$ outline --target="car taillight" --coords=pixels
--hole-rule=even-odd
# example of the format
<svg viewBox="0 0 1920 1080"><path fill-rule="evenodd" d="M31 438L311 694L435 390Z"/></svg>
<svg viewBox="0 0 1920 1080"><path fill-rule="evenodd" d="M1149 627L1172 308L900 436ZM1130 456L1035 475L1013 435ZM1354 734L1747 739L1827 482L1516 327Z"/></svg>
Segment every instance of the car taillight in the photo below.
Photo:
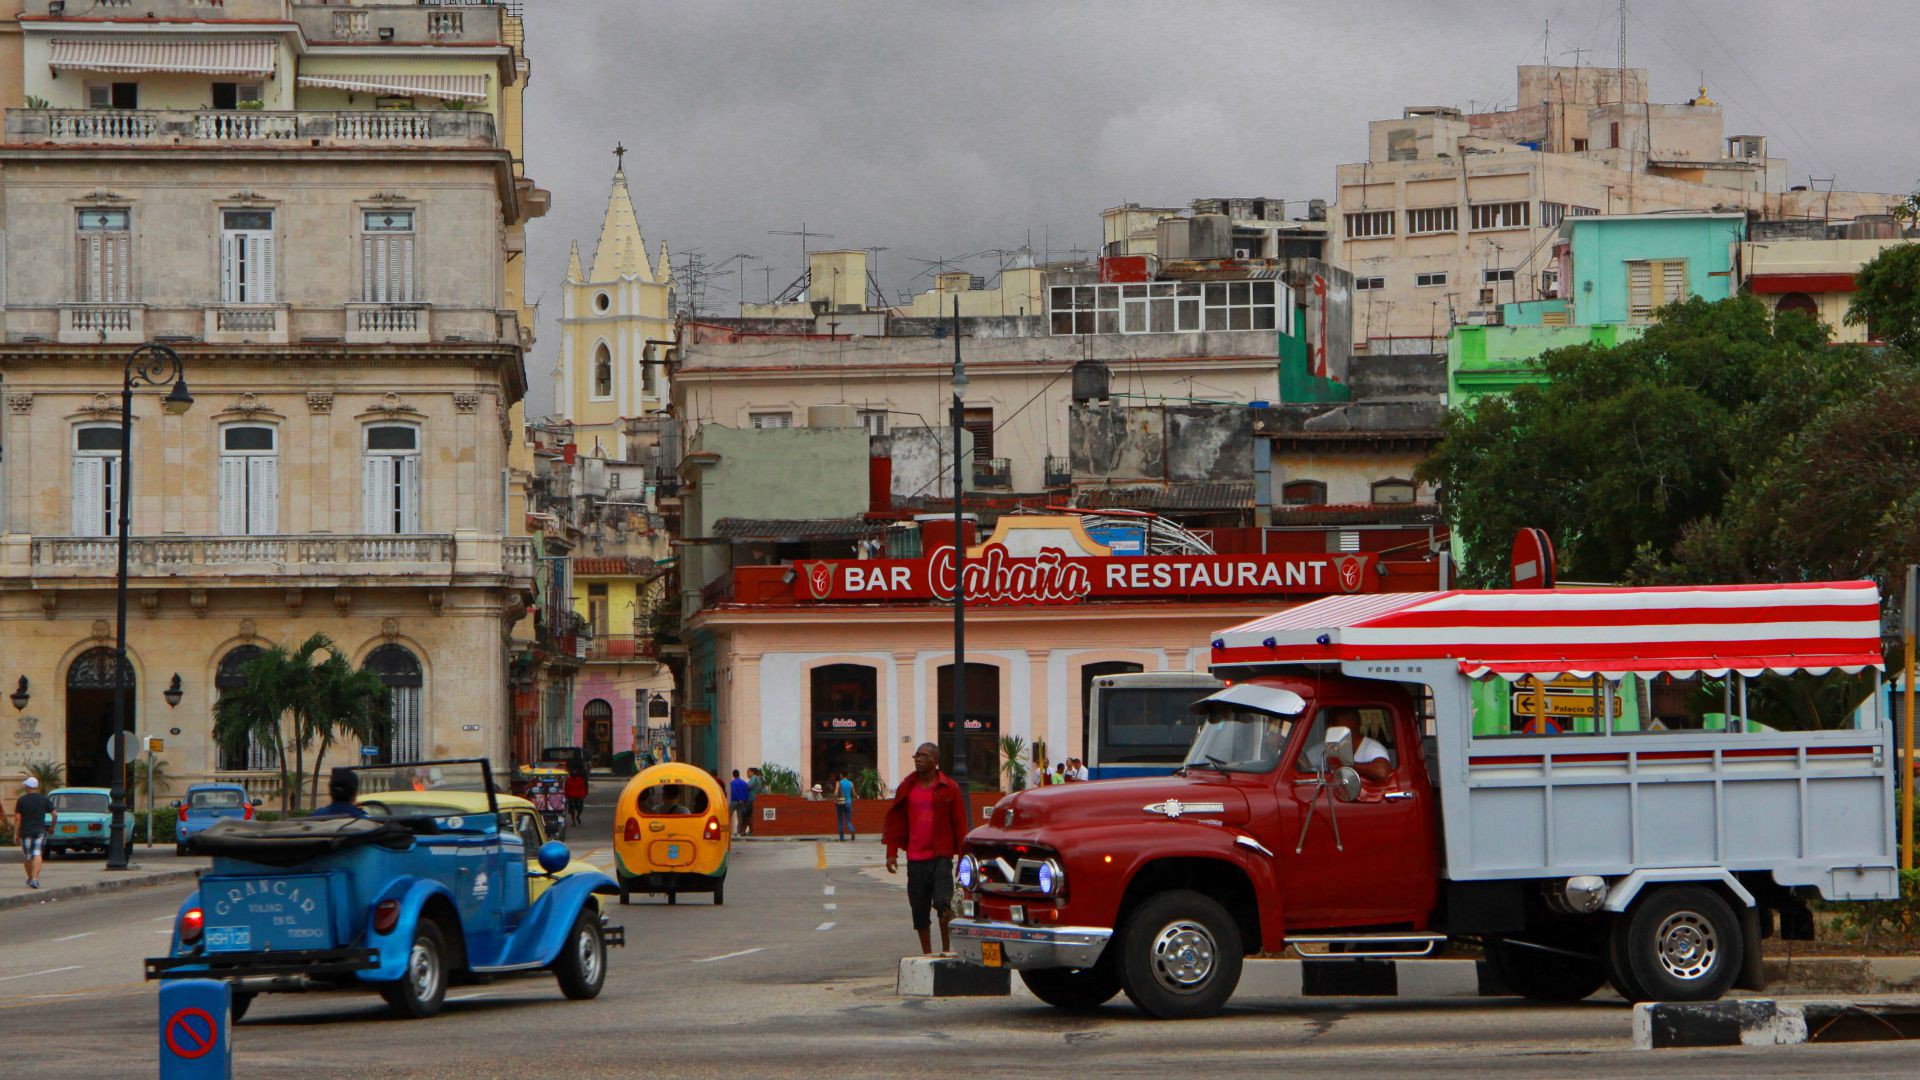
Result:
<svg viewBox="0 0 1920 1080"><path fill-rule="evenodd" d="M720 835L720 824L716 816L709 816L705 824L704 831L704 838L709 841L718 839Z"/></svg>
<svg viewBox="0 0 1920 1080"><path fill-rule="evenodd" d="M625 823L623 831L623 839L628 842L637 842L640 838L640 824L637 817L629 817Z"/></svg>
<svg viewBox="0 0 1920 1080"><path fill-rule="evenodd" d="M178 809L178 820L185 823L188 819L188 807L183 803Z"/></svg>
<svg viewBox="0 0 1920 1080"><path fill-rule="evenodd" d="M253 813L253 808L250 803L243 805L243 820L251 820Z"/></svg>
<svg viewBox="0 0 1920 1080"><path fill-rule="evenodd" d="M374 910L372 924L375 931L382 934L390 932L397 923L400 905L397 900L389 899L378 903Z"/></svg>
<svg viewBox="0 0 1920 1080"><path fill-rule="evenodd" d="M180 915L178 926L179 940L184 944L196 941L200 938L204 923L204 917L203 910L197 906L188 909Z"/></svg>

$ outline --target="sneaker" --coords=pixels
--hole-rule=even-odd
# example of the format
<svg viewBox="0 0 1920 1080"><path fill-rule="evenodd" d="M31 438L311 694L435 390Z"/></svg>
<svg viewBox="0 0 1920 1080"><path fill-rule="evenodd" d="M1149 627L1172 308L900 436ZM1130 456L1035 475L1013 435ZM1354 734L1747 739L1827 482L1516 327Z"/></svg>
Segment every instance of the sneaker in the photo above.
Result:
<svg viewBox="0 0 1920 1080"><path fill-rule="evenodd" d="M37 889L40 887L40 882L36 879L28 880L28 885L30 888Z"/></svg>

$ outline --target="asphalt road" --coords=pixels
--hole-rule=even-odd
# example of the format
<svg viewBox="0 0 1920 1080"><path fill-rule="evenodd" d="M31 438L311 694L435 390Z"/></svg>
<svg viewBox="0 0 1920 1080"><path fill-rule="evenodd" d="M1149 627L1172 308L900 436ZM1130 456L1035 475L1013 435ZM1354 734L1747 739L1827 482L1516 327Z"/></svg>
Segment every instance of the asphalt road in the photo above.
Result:
<svg viewBox="0 0 1920 1080"><path fill-rule="evenodd" d="M1629 1050L1630 1013L1622 1002L1596 1000L1571 1009L1506 1001L1241 1001L1218 1019L1176 1024L1148 1022L1122 1000L1091 1017L1059 1014L1026 998L919 1001L892 994L897 956L914 945L898 877L886 876L877 844L759 842L737 846L725 907L694 896L671 908L658 899L611 911L628 928L628 948L612 953L606 991L594 1002L567 1002L547 975L454 990L443 1015L427 1021L392 1021L375 994L264 995L235 1031L236 1077L565 1077L825 1077L941 1075L999 1076L1067 1068L1119 1075L1551 1076L1913 1076L1914 1051L1897 1043L1645 1053ZM158 887L0 913L0 1074L31 1078L152 1076L156 1059L153 987L140 981L139 960L164 948L169 921L184 889ZM598 804L570 842L588 859L611 837L606 807ZM611 802L611 786L598 784L593 803Z"/></svg>

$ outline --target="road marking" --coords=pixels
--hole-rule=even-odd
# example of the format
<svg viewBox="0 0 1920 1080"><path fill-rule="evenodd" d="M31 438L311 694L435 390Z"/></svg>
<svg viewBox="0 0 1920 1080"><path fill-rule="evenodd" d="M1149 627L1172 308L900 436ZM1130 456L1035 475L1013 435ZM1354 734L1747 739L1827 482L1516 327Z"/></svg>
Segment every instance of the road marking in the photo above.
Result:
<svg viewBox="0 0 1920 1080"><path fill-rule="evenodd" d="M178 915L165 915L149 920L151 921L162 922L160 921L170 922L176 919Z"/></svg>
<svg viewBox="0 0 1920 1080"><path fill-rule="evenodd" d="M709 963L753 954L764 950L765 947L755 947L747 949L711 957L695 959L689 962L700 963Z"/></svg>
<svg viewBox="0 0 1920 1080"><path fill-rule="evenodd" d="M81 932L61 937L50 940L55 943L64 942L76 940L94 935L97 932Z"/></svg>
<svg viewBox="0 0 1920 1080"><path fill-rule="evenodd" d="M482 991L455 995L449 995L445 1000L452 1001L461 1001L472 1000L496 996L498 992L492 991Z"/></svg>
<svg viewBox="0 0 1920 1080"><path fill-rule="evenodd" d="M832 929L837 923L830 921L829 922L825 922L816 927L816 931L823 931Z"/></svg>
<svg viewBox="0 0 1920 1080"><path fill-rule="evenodd" d="M828 885L823 888L823 895L832 896L836 894L836 887L832 885Z"/></svg>
<svg viewBox="0 0 1920 1080"><path fill-rule="evenodd" d="M837 903L823 903L823 908L828 911L837 911Z"/></svg>
<svg viewBox="0 0 1920 1080"><path fill-rule="evenodd" d="M170 929L159 930L153 932L156 934L163 935L170 935L174 932Z"/></svg>
<svg viewBox="0 0 1920 1080"><path fill-rule="evenodd" d="M52 974L81 969L84 965L70 965L41 971L5 976L0 976L0 981L6 981Z"/></svg>
<svg viewBox="0 0 1920 1080"><path fill-rule="evenodd" d="M823 842L816 842L816 865L815 869L818 871L824 871L828 868L826 852Z"/></svg>

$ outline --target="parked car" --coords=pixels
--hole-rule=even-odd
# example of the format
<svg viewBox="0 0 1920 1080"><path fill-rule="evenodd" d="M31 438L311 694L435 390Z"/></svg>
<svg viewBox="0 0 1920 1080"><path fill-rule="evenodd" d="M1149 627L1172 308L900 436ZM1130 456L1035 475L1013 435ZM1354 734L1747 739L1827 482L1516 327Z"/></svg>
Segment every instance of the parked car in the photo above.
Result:
<svg viewBox="0 0 1920 1080"><path fill-rule="evenodd" d="M49 795L55 814L55 826L45 846L49 857L65 852L84 851L107 852L110 818L110 792L108 788L85 787L64 787L53 790Z"/></svg>
<svg viewBox="0 0 1920 1080"><path fill-rule="evenodd" d="M187 843L192 837L217 821L233 819L251 820L255 809L262 803L257 799L249 799L244 786L232 783L195 783L188 788L183 799L174 802L178 817L176 828L176 853L182 855L187 853Z"/></svg>
<svg viewBox="0 0 1920 1080"><path fill-rule="evenodd" d="M596 998L605 982L607 946L624 945L624 929L607 925L596 896L618 894L614 880L589 867L572 867L566 846L552 840L529 852L527 843L542 836L530 803L497 794L485 760L451 760L357 768L365 817L218 821L190 839L188 851L213 856L213 864L178 909L167 956L146 960L147 979L216 978L231 983L236 1021L258 993L357 988L381 992L397 1017L427 1017L439 1012L450 984L551 971L569 999Z"/></svg>

